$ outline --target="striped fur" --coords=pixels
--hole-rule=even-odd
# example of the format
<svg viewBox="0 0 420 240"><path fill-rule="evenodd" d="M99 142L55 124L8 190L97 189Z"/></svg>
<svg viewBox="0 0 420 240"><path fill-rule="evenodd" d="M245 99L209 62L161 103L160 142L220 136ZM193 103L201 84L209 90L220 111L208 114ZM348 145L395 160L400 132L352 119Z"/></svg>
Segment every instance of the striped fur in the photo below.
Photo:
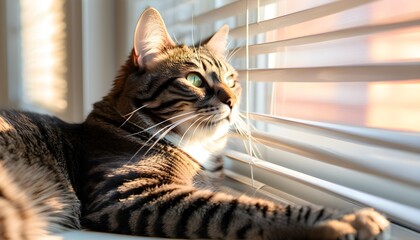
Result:
<svg viewBox="0 0 420 240"><path fill-rule="evenodd" d="M75 147L76 134L80 126L66 124L55 118L36 114L7 111L0 111L0 239L43 239L52 232L56 232L66 228L80 228L79 218L80 214L80 204L76 196L73 185L75 185L77 153Z"/></svg>
<svg viewBox="0 0 420 240"><path fill-rule="evenodd" d="M372 209L366 209L345 215L329 209L311 206L285 206L245 196L235 197L215 190L210 185L217 184L223 168L220 154L226 143L226 135L230 126L237 126L239 120L238 107L241 90L239 83L232 84L227 82L227 75L237 79L237 73L226 61L224 51L228 29L224 27L203 45L192 47L177 45L171 40L157 11L150 8L141 15L135 34L134 49L116 80L112 92L96 105L84 124L85 129L86 153L82 166L85 185L83 189L83 225L94 230L128 234L178 238L268 239L371 239L385 239L383 232L388 226L386 219ZM204 84L197 87L188 82L186 78L191 72L200 74Z"/></svg>

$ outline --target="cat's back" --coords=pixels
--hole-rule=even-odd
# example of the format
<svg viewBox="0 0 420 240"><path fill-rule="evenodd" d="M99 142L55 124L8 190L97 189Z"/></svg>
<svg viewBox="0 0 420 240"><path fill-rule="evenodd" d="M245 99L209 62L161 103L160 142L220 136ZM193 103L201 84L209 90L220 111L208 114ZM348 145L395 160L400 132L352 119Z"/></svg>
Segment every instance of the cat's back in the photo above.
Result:
<svg viewBox="0 0 420 240"><path fill-rule="evenodd" d="M77 168L78 155L80 152L80 136L82 130L80 124L69 124L55 117L36 113L8 110L0 110L0 161L4 160L13 161L22 161L30 165L38 164L47 165L56 171L70 173L68 177L72 177L71 175L76 174Z"/></svg>
<svg viewBox="0 0 420 240"><path fill-rule="evenodd" d="M46 150L42 148L48 148L49 151L57 157L59 156L58 148L54 150L54 146L72 145L76 144L81 131L81 124L69 124L55 117L47 115L29 112L10 110L0 110L0 148L5 146L12 147L13 144L19 144L15 147L21 147L25 149L27 153L38 155L44 155Z"/></svg>
<svg viewBox="0 0 420 240"><path fill-rule="evenodd" d="M78 165L80 149L80 139L81 126L77 124L68 124L55 117L40 114L25 112L0 110L0 239L33 239L44 236L49 231L56 231L64 226L73 227L79 227L79 202L75 193L75 186L77 185Z"/></svg>

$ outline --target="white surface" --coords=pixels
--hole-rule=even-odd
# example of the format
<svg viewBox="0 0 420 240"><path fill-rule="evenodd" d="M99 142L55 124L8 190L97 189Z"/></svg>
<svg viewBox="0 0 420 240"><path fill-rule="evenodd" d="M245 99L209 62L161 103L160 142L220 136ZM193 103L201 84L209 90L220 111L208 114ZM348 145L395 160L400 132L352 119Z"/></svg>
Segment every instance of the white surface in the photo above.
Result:
<svg viewBox="0 0 420 240"><path fill-rule="evenodd" d="M58 234L57 236L61 237L64 240L75 240L73 239L82 240L117 240L115 239L124 240L137 240L144 239L148 240L157 239L159 238L142 237L138 237L125 235L114 234L102 233L95 232L79 231L71 230L73 231L69 231Z"/></svg>

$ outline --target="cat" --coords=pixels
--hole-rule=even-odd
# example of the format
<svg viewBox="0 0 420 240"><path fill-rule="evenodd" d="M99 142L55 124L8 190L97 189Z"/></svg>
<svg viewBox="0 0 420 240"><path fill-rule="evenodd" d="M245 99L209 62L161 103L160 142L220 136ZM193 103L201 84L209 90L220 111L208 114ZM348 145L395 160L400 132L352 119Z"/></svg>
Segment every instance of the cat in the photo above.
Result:
<svg viewBox="0 0 420 240"><path fill-rule="evenodd" d="M158 11L148 7L140 17L135 30L133 50L122 67L109 94L96 104L86 120L80 124L68 124L54 117L32 113L13 111L0 111L0 239L37 239L64 228L83 228L96 231L160 237L182 238L267 239L388 239L390 225L384 216L369 208L349 213L344 213L324 207L284 205L243 195L235 196L217 191L223 172L222 154L227 140L227 133L231 128L240 126L239 106L241 90L237 72L225 59L229 28L225 25L203 44L191 47L174 44Z"/></svg>

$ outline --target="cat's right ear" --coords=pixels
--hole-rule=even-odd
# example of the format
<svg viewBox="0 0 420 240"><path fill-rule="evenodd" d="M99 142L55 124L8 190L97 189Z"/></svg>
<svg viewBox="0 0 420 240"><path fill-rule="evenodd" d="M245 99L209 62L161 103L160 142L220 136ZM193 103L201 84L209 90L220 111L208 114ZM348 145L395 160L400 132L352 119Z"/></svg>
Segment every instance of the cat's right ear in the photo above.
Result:
<svg viewBox="0 0 420 240"><path fill-rule="evenodd" d="M170 48L175 46L174 41L170 37L167 31L164 23L159 13L156 9L149 7L142 14L139 19L135 29L134 38L134 54L133 59L135 64L140 68L149 67L158 61L159 55L165 48Z"/></svg>

